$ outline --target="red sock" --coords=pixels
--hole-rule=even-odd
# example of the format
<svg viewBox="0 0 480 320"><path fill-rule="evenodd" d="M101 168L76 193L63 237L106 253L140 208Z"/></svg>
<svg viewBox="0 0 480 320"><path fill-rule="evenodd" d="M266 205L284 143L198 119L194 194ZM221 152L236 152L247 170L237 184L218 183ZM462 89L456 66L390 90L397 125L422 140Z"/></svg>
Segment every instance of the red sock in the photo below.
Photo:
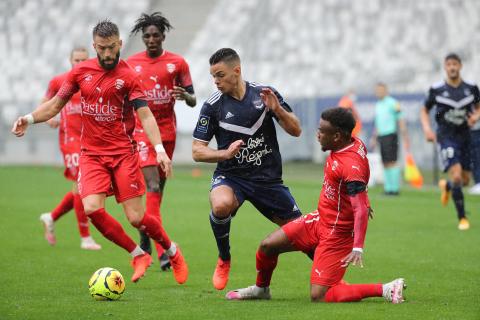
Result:
<svg viewBox="0 0 480 320"><path fill-rule="evenodd" d="M88 219L84 211L82 200L79 194L74 194L74 207L78 225L79 231L81 237L86 237L90 236Z"/></svg>
<svg viewBox="0 0 480 320"><path fill-rule="evenodd" d="M363 284L347 285L341 284L331 287L326 293L325 298L325 302L356 302L368 297L381 297L383 292L382 284Z"/></svg>
<svg viewBox="0 0 480 320"><path fill-rule="evenodd" d="M74 196L72 192L67 192L64 196L60 203L51 211L51 216L53 220L54 221L58 220L60 217L69 211L74 207Z"/></svg>
<svg viewBox="0 0 480 320"><path fill-rule="evenodd" d="M104 236L106 238L123 248L130 253L138 246L126 233L123 228L121 224L106 212L104 208L102 208L95 211L88 216L93 224Z"/></svg>
<svg viewBox="0 0 480 320"><path fill-rule="evenodd" d="M162 224L161 210L160 210L162 198L162 193L154 192L147 192L146 195L146 214L153 216L159 219L160 224ZM157 251L158 257L159 259L165 250L159 243L158 243L154 242Z"/></svg>
<svg viewBox="0 0 480 320"><path fill-rule="evenodd" d="M140 226L145 232L148 236L157 242L166 250L170 249L171 243L169 238L161 224L158 219L148 214L144 214L144 216Z"/></svg>
<svg viewBox="0 0 480 320"><path fill-rule="evenodd" d="M278 255L273 256L269 256L260 250L257 250L256 257L256 265L257 273L256 286L261 287L269 287L273 272L277 264L278 259Z"/></svg>

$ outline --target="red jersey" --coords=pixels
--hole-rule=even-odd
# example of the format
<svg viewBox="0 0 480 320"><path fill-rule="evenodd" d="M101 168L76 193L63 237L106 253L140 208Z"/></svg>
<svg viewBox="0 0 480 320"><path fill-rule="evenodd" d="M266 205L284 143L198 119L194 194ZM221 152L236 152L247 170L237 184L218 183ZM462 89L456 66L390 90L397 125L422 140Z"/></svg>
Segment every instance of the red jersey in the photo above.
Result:
<svg viewBox="0 0 480 320"><path fill-rule="evenodd" d="M80 139L82 153L89 155L114 155L137 151L133 134L135 123L133 104L127 103L136 99L145 99L136 74L125 61L120 60L114 70L105 70L100 65L96 57L77 64L67 75L66 79L57 95L62 99L70 99L73 94L80 90L81 94L82 124L83 125Z"/></svg>
<svg viewBox="0 0 480 320"><path fill-rule="evenodd" d="M79 142L80 138L82 125L81 120L81 116L80 93L75 93L70 99L61 111L60 115L59 138L59 142L60 146L73 142ZM49 83L45 96L48 100L55 96L60 89L68 74L68 72L55 76Z"/></svg>
<svg viewBox="0 0 480 320"><path fill-rule="evenodd" d="M343 149L333 152L327 157L324 169L324 181L318 204L318 212L320 213L322 226L339 232L353 232L354 222L354 214L347 190L347 183L357 181L368 184L370 173L365 144L360 139L353 137L352 143Z"/></svg>
<svg viewBox="0 0 480 320"><path fill-rule="evenodd" d="M149 106L153 114L157 121L161 135L163 141L174 141L176 137L176 120L174 110L175 99L168 93L174 86L187 87L192 85L191 77L188 64L183 57L164 50L162 54L158 57L154 58L149 57L146 51L138 53L128 58L127 61L140 77L139 78ZM136 127L139 130L143 130L140 122L137 118Z"/></svg>

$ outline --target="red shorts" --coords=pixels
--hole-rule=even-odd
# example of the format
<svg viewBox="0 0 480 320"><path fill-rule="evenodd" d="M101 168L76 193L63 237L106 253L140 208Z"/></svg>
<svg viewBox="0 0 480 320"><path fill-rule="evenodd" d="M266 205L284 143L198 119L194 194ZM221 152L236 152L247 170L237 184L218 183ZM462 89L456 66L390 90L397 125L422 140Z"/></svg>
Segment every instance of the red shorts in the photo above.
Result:
<svg viewBox="0 0 480 320"><path fill-rule="evenodd" d="M80 142L72 142L67 144L63 144L60 148L63 158L65 167L64 174L65 178L72 181L77 181L78 177L79 168Z"/></svg>
<svg viewBox="0 0 480 320"><path fill-rule="evenodd" d="M162 169L158 164L156 157L156 152L153 145L150 142L145 132L140 132L135 129L135 139L137 142L140 161L140 167L143 168L149 166L157 166L161 178L165 178L166 176ZM173 141L163 141L163 145L168 156L172 160L176 142L175 140Z"/></svg>
<svg viewBox="0 0 480 320"><path fill-rule="evenodd" d="M145 192L145 187L143 175L138 164L138 153L128 153L130 154L112 155L80 155L80 170L78 184L79 192L82 198L89 195L105 193L109 195L114 192L118 204L134 197L142 196Z"/></svg>
<svg viewBox="0 0 480 320"><path fill-rule="evenodd" d="M353 233L331 233L331 229L326 228L320 224L320 217L317 211L315 211L290 222L282 227L282 229L295 248L306 253L314 251L314 259L311 272L310 280L311 284L314 284L331 287L341 281L347 269L340 265L344 264L340 261L347 256L353 249Z"/></svg>

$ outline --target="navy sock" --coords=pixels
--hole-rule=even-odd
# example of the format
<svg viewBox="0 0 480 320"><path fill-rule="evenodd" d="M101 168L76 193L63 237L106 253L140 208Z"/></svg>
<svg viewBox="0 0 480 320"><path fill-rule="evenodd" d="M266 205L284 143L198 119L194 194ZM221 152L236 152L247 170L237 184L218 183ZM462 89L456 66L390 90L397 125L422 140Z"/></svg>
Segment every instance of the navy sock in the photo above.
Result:
<svg viewBox="0 0 480 320"><path fill-rule="evenodd" d="M228 216L227 218L222 219L215 216L212 212L210 215L210 222L212 230L216 240L220 258L224 261L229 261L231 257L230 254L229 235L232 216Z"/></svg>
<svg viewBox="0 0 480 320"><path fill-rule="evenodd" d="M459 185L452 185L451 189L452 193L452 196L457 212L458 219L464 218L465 216L464 201L464 196L462 191L462 187Z"/></svg>
<svg viewBox="0 0 480 320"><path fill-rule="evenodd" d="M447 180L446 189L448 191L450 191L452 189L452 185L453 185L451 181Z"/></svg>

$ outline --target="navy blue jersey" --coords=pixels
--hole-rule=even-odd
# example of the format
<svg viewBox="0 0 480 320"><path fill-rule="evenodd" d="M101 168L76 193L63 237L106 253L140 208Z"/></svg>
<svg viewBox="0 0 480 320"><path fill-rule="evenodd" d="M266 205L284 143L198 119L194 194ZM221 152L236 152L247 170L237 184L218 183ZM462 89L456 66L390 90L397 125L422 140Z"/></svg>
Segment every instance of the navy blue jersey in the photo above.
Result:
<svg viewBox="0 0 480 320"><path fill-rule="evenodd" d="M475 105L480 102L480 93L477 85L463 81L458 87L453 87L442 81L432 86L429 91L427 99L425 101L425 106L429 111L436 106L436 111L435 118L438 125L437 133L440 137L444 137L452 135L456 135L460 136L464 134L468 134L468 129L467 118L475 109Z"/></svg>
<svg viewBox="0 0 480 320"><path fill-rule="evenodd" d="M193 134L194 138L201 141L208 142L215 136L219 150L228 149L229 145L237 140L242 139L245 144L237 154L231 159L219 162L216 169L216 173L234 176L260 182L282 183L282 163L273 119L275 115L265 107L260 96L261 90L266 86L246 82L246 93L241 101L219 91L213 94L204 104L201 110L197 124ZM293 111L276 90L271 88L278 98L281 106L289 112Z"/></svg>

